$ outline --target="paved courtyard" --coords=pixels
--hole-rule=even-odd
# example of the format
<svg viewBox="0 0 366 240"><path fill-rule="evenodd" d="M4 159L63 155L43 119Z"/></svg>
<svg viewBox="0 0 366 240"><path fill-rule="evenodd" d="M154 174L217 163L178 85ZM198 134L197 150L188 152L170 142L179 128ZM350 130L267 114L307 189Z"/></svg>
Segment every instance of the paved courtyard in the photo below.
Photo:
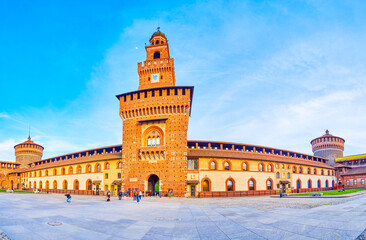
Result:
<svg viewBox="0 0 366 240"><path fill-rule="evenodd" d="M72 204L67 204L63 195L53 194L14 194L0 193L0 230L4 231L12 240L23 239L170 239L289 239L354 239L366 229L366 195L340 199L284 198L257 197L208 199L157 198L143 198L142 202L138 204L130 199L120 201L113 197L111 202L106 202L103 197L80 196L73 196Z"/></svg>

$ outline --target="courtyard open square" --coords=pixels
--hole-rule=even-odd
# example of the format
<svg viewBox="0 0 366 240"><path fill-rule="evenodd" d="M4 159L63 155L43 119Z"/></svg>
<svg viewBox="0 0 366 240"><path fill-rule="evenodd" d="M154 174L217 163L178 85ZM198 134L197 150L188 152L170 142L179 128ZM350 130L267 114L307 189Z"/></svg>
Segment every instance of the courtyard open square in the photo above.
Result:
<svg viewBox="0 0 366 240"><path fill-rule="evenodd" d="M366 194L344 198L275 198L267 196L261 197L188 199L184 198L164 198L146 197L138 204L130 198L120 200L113 198L109 203L102 196L73 196L72 203L67 204L65 196L58 194L42 194L0 193L0 228L11 240L24 239L172 239L308 239L356 239L366 228Z"/></svg>

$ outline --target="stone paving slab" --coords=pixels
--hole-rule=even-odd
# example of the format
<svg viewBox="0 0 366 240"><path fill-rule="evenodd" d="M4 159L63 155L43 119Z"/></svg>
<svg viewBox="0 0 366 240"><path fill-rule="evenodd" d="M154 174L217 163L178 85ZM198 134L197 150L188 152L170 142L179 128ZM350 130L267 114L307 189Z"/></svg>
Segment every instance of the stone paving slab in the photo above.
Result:
<svg viewBox="0 0 366 240"><path fill-rule="evenodd" d="M323 199L297 199L297 203L290 199L272 199L268 197L222 198L217 199L145 198L138 204L130 199L120 201L113 197L111 202L106 202L104 198L92 196L73 196L72 204L67 204L63 195L51 194L47 195L19 194L0 194L0 227L12 240L23 239L137 239L248 239L252 240L261 239L283 239L287 240L316 239L356 239L366 229L366 195L351 198L335 200Z"/></svg>

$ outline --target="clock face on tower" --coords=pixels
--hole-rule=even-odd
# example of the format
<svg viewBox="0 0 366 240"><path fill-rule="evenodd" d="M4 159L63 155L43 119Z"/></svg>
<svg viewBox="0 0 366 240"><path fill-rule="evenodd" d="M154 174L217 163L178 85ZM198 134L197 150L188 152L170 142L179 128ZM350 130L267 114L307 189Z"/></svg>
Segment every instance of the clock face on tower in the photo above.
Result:
<svg viewBox="0 0 366 240"><path fill-rule="evenodd" d="M159 82L160 76L160 74L158 73L154 74L151 74L151 83L154 83Z"/></svg>

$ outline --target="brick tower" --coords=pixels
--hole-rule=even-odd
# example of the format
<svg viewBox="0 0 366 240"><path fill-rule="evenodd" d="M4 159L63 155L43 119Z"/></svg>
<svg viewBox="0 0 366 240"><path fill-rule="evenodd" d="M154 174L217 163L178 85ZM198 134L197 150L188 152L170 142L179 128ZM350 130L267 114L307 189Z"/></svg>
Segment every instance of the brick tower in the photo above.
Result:
<svg viewBox="0 0 366 240"><path fill-rule="evenodd" d="M342 138L335 136L331 135L327 129L325 133L323 136L316 138L311 141L312 149L313 152L315 156L317 156L325 158L329 160L328 164L333 165L335 162L335 158L338 158L343 157L344 146L345 140Z"/></svg>
<svg viewBox="0 0 366 240"><path fill-rule="evenodd" d="M40 161L43 155L43 150L44 148L40 145L32 141L30 136L29 136L27 141L21 143L14 146L15 150L16 162L21 164L21 167L30 167L27 165L33 162Z"/></svg>
<svg viewBox="0 0 366 240"><path fill-rule="evenodd" d="M187 171L187 132L194 88L190 86L175 86L174 61L170 56L167 38L159 29L150 37L150 45L146 46L146 60L142 63L138 63L139 85L138 91L126 93L117 96L120 102L120 115L123 121L122 160L122 177L124 190L130 189L155 192L167 193L172 188L175 196L182 196L186 193L185 186Z"/></svg>

